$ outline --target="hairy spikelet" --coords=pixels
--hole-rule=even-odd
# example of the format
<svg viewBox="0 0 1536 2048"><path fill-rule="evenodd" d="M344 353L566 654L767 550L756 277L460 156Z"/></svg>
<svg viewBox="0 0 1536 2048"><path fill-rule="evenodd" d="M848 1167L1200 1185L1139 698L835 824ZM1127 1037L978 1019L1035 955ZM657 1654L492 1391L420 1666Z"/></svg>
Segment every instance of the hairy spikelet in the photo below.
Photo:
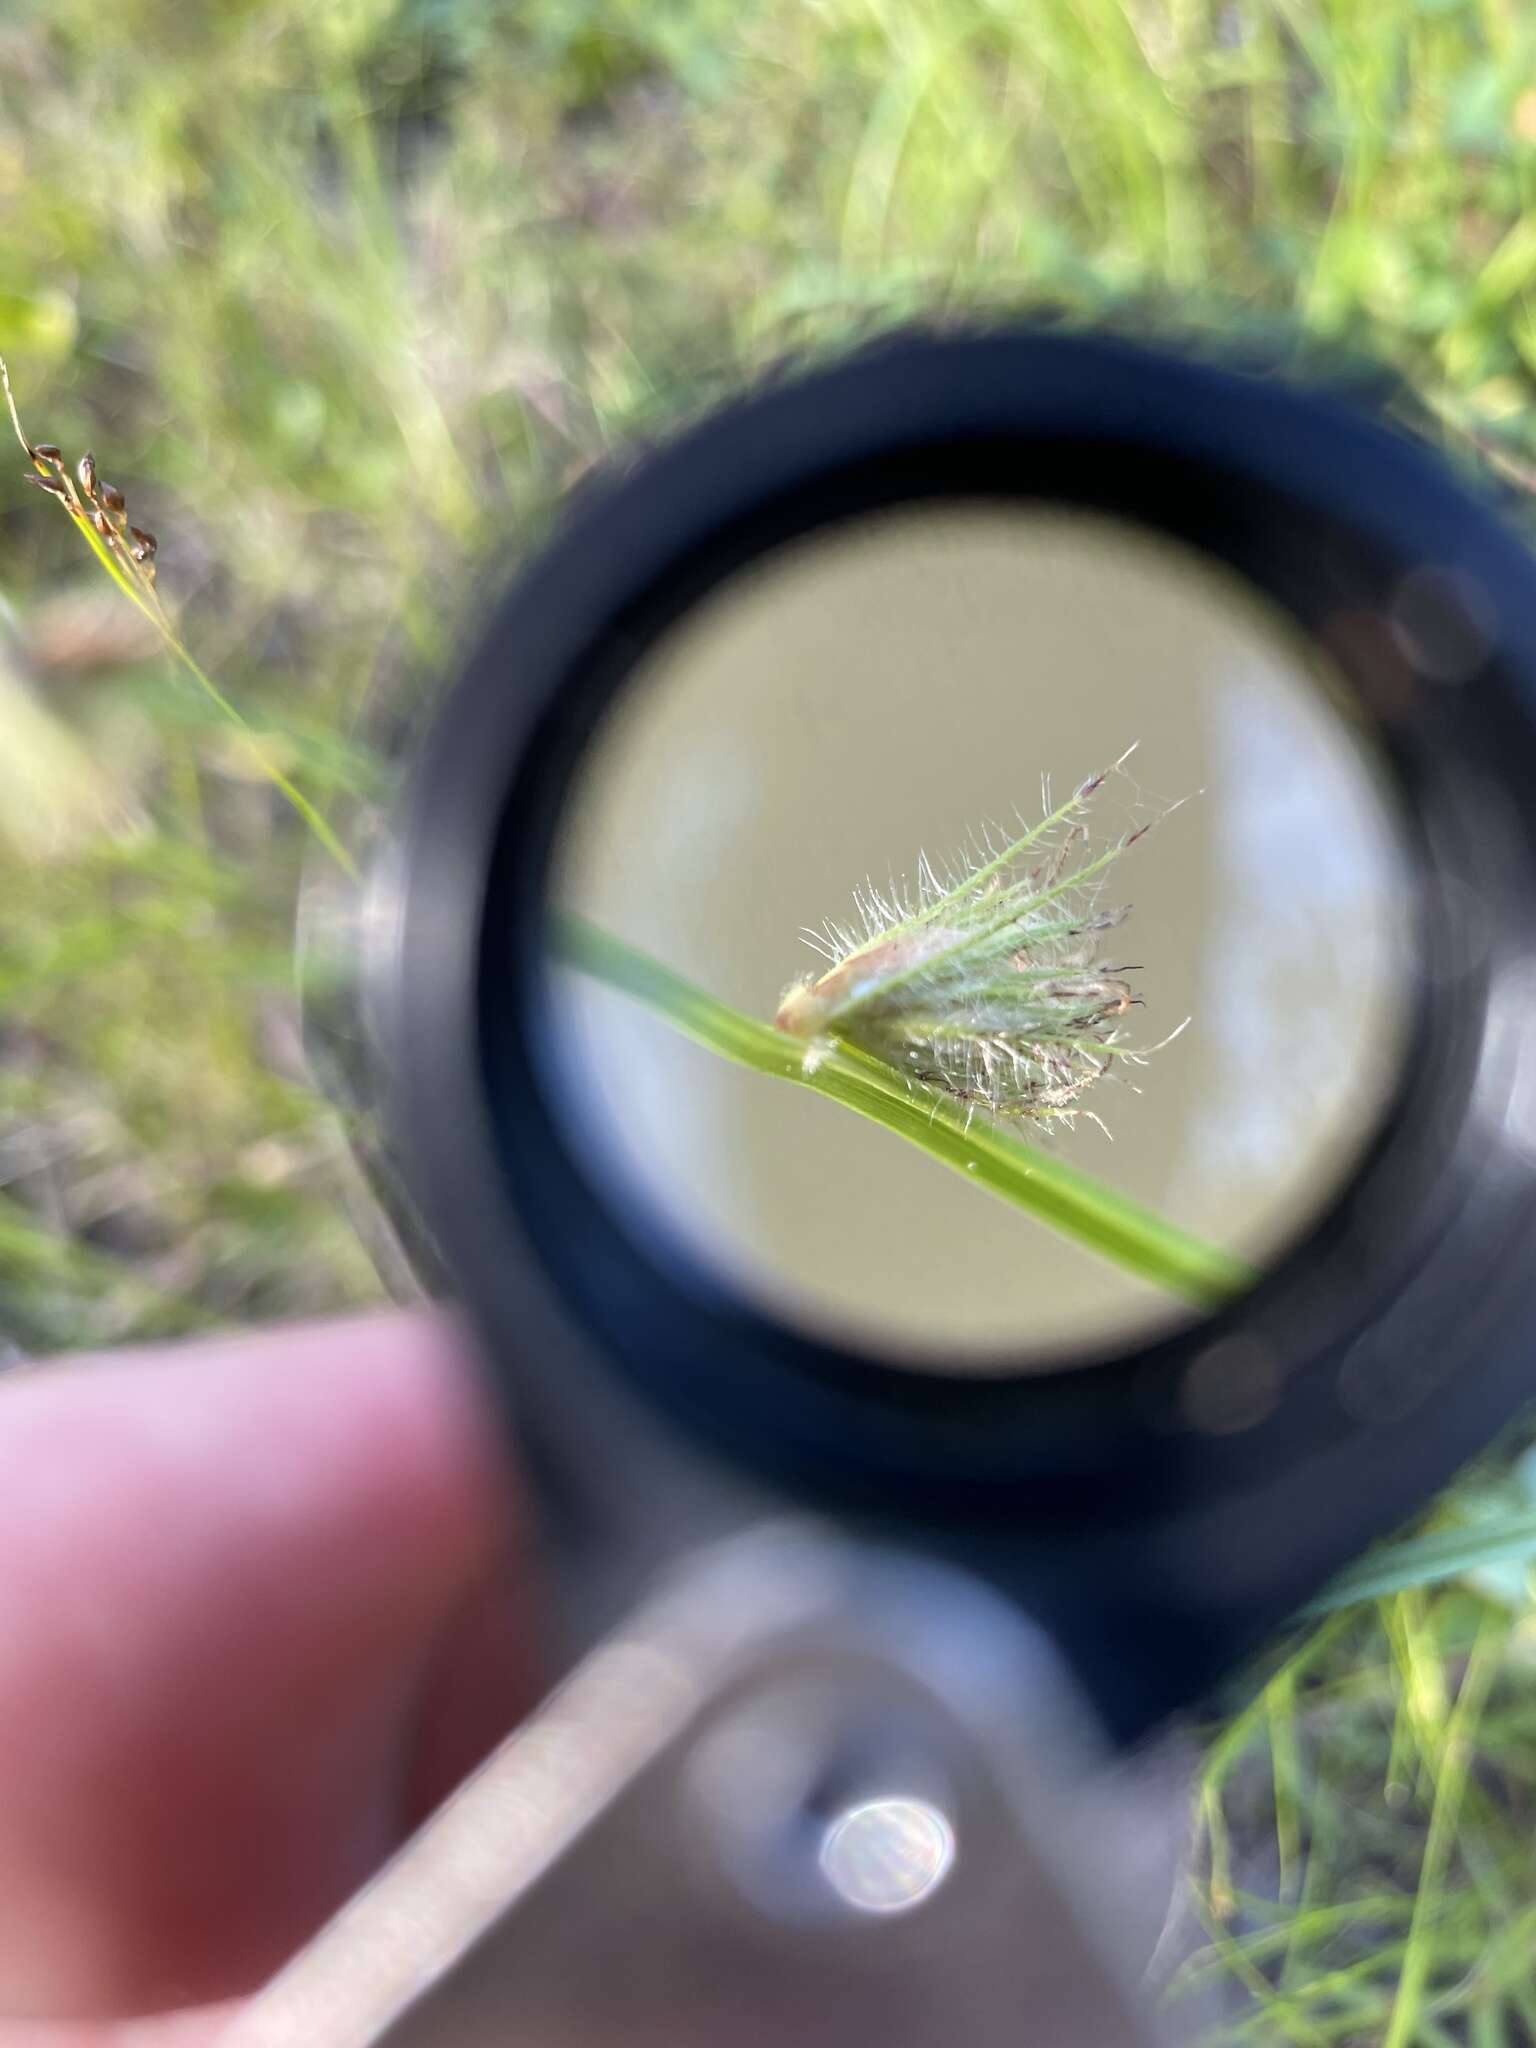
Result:
<svg viewBox="0 0 1536 2048"><path fill-rule="evenodd" d="M1103 887L1115 862L1151 828L1145 823L1094 853L1085 819L1093 798L1129 756L1129 751L1110 768L1087 779L1068 800L1012 840L984 828L961 859L941 866L921 856L914 885L857 891L854 923L830 923L804 937L830 964L820 976L801 978L786 991L775 1020L779 1029L806 1040L835 1039L864 1049L930 1089L1003 1118L1072 1121L1085 1093L1119 1059L1141 1060L1145 1054L1121 1043L1122 1019L1141 1001L1127 977L1138 970L1101 959L1101 942L1126 914L1103 903Z"/></svg>

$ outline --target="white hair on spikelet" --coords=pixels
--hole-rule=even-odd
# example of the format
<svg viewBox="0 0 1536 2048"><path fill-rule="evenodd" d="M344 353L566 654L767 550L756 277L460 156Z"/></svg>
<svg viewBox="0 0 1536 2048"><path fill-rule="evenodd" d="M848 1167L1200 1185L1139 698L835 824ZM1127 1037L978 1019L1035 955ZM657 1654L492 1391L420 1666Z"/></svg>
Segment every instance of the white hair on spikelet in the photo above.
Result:
<svg viewBox="0 0 1536 2048"><path fill-rule="evenodd" d="M857 890L853 924L830 922L803 937L830 963L819 976L806 976L787 989L774 1022L780 1030L812 1042L841 1040L885 1061L917 1084L998 1117L1073 1122L1085 1092L1119 1060L1139 1062L1158 1047L1137 1050L1121 1043L1121 1021L1141 1000L1126 977L1136 968L1106 964L1100 957L1101 937L1121 924L1124 910L1103 907L1102 890L1112 867L1158 820L1143 823L1097 854L1091 851L1085 818L1093 798L1111 775L1122 771L1133 749L1081 784L1067 801L1046 815L1013 839L983 826L959 859L939 865L920 854L914 884Z"/></svg>

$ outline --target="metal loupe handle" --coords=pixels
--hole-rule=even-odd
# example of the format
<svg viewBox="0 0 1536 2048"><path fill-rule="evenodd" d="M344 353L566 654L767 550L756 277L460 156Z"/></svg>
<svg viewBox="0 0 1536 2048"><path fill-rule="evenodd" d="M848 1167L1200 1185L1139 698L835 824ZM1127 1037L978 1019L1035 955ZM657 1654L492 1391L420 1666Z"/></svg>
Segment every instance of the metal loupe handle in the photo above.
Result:
<svg viewBox="0 0 1536 2048"><path fill-rule="evenodd" d="M855 1549L808 1525L775 1525L735 1539L700 1557L577 1668L567 1682L231 2027L220 2048L733 2048L838 2048L864 2041L914 2048L952 2039L973 2048L1152 2048L1159 2039L1136 1979L1156 1932L1147 1905L1167 1895L1168 1805L1093 1748L1084 1715L1047 1641L998 1598L950 1571Z"/></svg>

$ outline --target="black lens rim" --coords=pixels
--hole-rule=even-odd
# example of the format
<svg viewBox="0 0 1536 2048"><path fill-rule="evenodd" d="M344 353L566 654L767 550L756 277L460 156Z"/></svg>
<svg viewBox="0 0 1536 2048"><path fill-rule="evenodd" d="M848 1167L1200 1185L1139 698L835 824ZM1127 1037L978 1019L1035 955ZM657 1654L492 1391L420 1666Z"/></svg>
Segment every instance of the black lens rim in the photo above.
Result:
<svg viewBox="0 0 1536 2048"><path fill-rule="evenodd" d="M1506 1017L1528 955L1522 911L1536 887L1536 840L1518 816L1488 832L1487 793L1536 782L1536 578L1523 545L1431 452L1329 393L1108 337L1010 327L970 333L911 333L739 400L585 497L505 599L428 738L403 815L394 946L383 994L385 1091L410 1180L459 1290L511 1380L554 1369L530 1357L578 1327L612 1374L700 1447L802 1499L902 1522L1088 1526L1223 1495L1406 1421L1380 1517L1406 1512L1536 1384L1510 1334L1532 1310L1532 1277L1510 1252L1531 1240L1536 1168L1499 1118L1510 1085ZM821 524L933 495L1063 501L1126 517L1199 549L1284 609L1328 649L1389 763L1414 844L1422 964L1398 1087L1352 1181L1301 1243L1254 1290L1207 1322L1121 1353L1096 1369L970 1379L904 1361L899 1373L770 1321L700 1269L681 1278L601 1195L549 1093L545 885L564 795L603 707L665 627L729 573ZM1471 581L1498 629L1479 671L1452 689L1432 679L1387 622L1392 591L1425 564ZM1189 1391L1232 1344L1274 1362L1273 1398L1263 1412L1213 1425ZM1457 908L1480 904L1487 929L1470 949Z"/></svg>

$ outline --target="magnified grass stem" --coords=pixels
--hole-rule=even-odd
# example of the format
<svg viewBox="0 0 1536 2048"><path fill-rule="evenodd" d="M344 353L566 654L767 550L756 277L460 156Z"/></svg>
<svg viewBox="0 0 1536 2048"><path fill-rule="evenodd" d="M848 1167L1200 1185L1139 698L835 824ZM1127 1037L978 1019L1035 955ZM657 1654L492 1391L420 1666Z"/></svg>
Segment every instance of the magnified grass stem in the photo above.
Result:
<svg viewBox="0 0 1536 2048"><path fill-rule="evenodd" d="M885 1062L837 1040L815 1047L727 1005L653 958L583 918L561 913L551 921L554 958L655 1010L680 1032L718 1055L759 1073L804 1086L883 1126L1049 1227L1196 1307L1218 1309L1257 1278L1240 1258L1181 1229L1088 1175L928 1089L915 1087Z"/></svg>

